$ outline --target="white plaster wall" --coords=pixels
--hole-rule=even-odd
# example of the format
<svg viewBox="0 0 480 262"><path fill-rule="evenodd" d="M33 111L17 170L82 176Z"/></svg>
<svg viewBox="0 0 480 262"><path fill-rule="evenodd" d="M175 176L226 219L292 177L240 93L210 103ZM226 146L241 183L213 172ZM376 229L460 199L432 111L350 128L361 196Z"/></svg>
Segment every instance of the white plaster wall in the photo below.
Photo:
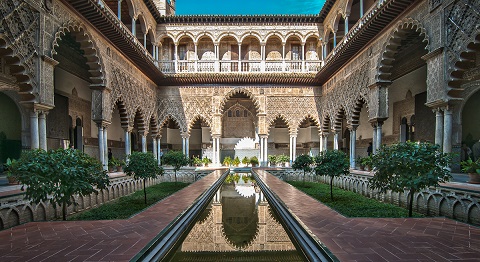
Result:
<svg viewBox="0 0 480 262"><path fill-rule="evenodd" d="M108 134L108 140L120 141L124 141L125 138L124 131L121 126L120 118L120 114L117 108L115 108L112 113L112 115L111 124L109 125L107 130ZM91 133L97 133L98 131L94 132Z"/></svg>
<svg viewBox="0 0 480 262"><path fill-rule="evenodd" d="M268 139L268 142L281 143L289 143L290 141L289 142L290 137L288 128L271 128L270 135Z"/></svg>
<svg viewBox="0 0 480 262"><path fill-rule="evenodd" d="M392 83L388 89L388 113L389 117L384 123L382 130L383 134L388 136L393 134L393 105L395 102L404 100L409 89L412 93L412 97L427 90L426 79L426 66L424 66L396 80Z"/></svg>
<svg viewBox="0 0 480 262"><path fill-rule="evenodd" d="M210 143L212 139L211 136L211 131L210 127L202 127L202 143Z"/></svg>
<svg viewBox="0 0 480 262"><path fill-rule="evenodd" d="M368 111L365 105L360 112L359 125L357 129L357 139L371 139L373 136L373 129L370 123L369 122Z"/></svg>

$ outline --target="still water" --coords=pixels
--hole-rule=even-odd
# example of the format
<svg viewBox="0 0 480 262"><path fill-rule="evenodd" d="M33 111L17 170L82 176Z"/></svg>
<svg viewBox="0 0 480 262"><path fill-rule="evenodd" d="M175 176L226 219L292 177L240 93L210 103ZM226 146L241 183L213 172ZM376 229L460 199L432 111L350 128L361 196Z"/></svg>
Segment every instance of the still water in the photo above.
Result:
<svg viewBox="0 0 480 262"><path fill-rule="evenodd" d="M208 205L182 243L170 261L289 261L305 261L302 255L298 252L258 187L250 173L235 173L229 175Z"/></svg>

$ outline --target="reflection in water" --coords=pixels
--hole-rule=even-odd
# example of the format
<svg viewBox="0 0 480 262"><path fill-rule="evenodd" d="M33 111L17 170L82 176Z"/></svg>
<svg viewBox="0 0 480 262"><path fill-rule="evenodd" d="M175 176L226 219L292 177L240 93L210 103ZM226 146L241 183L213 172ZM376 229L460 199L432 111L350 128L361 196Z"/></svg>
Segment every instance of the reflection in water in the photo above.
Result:
<svg viewBox="0 0 480 262"><path fill-rule="evenodd" d="M217 193L183 242L171 261L303 261L282 226L278 221L260 190L256 185L254 179L247 173L228 175L225 182Z"/></svg>

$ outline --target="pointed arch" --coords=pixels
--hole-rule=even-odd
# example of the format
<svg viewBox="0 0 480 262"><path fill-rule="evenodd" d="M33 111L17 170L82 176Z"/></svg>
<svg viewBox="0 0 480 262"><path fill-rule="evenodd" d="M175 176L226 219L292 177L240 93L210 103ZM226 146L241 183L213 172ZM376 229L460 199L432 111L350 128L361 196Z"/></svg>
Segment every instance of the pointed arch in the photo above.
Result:
<svg viewBox="0 0 480 262"><path fill-rule="evenodd" d="M105 74L105 67L102 60L99 49L93 38L90 34L86 29L84 25L74 22L70 21L63 26L59 28L55 35L52 45L51 54L52 57L58 53L56 49L59 45L58 41L69 32L80 44L80 48L84 51L84 55L87 60L87 64L90 69L89 71L91 75L90 79L91 83L91 86L98 86L103 87L107 86Z"/></svg>
<svg viewBox="0 0 480 262"><path fill-rule="evenodd" d="M187 131L189 134L191 130L196 121L201 120L199 121L204 121L209 127L213 126L211 124L210 118L209 120L207 117L200 115L202 114L197 114L189 121Z"/></svg>
<svg viewBox="0 0 480 262"><path fill-rule="evenodd" d="M375 78L377 82L386 81L390 81L390 70L392 69L394 60L396 55L398 51L398 47L401 45L401 41L407 38L408 33L412 33L419 37L423 37L422 42L425 43L425 50L430 51L428 36L426 30L420 22L411 18L407 18L398 22L393 31L389 35L381 53L377 67L377 73Z"/></svg>
<svg viewBox="0 0 480 262"><path fill-rule="evenodd" d="M233 95L242 93L244 94L253 101L254 104L258 115L259 112L260 114L260 103L257 98L251 91L247 89L242 87L243 88L234 88L230 90L230 91L226 93L219 106L218 112L220 112L222 114L224 110L223 108L228 100L233 96Z"/></svg>

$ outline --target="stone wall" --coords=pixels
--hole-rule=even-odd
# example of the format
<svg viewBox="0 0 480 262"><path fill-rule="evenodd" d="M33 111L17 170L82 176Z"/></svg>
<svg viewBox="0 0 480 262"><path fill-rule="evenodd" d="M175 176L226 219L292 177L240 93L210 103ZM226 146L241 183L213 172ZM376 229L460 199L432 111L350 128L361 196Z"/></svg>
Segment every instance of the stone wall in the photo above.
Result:
<svg viewBox="0 0 480 262"><path fill-rule="evenodd" d="M480 193L471 191L444 187L432 188L416 193L414 197L414 211L421 213L428 216L442 216L469 223L476 225L480 225ZM358 193L370 198L374 198L383 202L394 204L403 207L407 206L408 191L397 193L390 191L384 194L370 188L368 180L371 176L351 173L350 175L337 177L334 180L334 185L340 188ZM282 170L269 170L268 172L278 177L283 180L296 180L302 178L302 171L294 171L290 169ZM305 181L329 183L330 176L315 176L314 173L307 173Z"/></svg>
<svg viewBox="0 0 480 262"><path fill-rule="evenodd" d="M21 194L13 195L0 198L0 230L26 223L34 221L44 221L60 219L62 215L61 208L54 208L50 202L35 204L23 199L25 194ZM96 194L92 194L85 196L78 195L74 197L78 205L74 206L72 205L68 207L67 214L70 215L85 210L97 207L103 204L143 189L143 185L142 180L135 181L130 175L111 179L110 186ZM212 170L198 171L191 169L185 169L177 172L177 181L182 182L191 183L209 174ZM170 182L175 181L173 170L167 168L164 175L155 179L151 179L147 180L146 187L165 182Z"/></svg>

